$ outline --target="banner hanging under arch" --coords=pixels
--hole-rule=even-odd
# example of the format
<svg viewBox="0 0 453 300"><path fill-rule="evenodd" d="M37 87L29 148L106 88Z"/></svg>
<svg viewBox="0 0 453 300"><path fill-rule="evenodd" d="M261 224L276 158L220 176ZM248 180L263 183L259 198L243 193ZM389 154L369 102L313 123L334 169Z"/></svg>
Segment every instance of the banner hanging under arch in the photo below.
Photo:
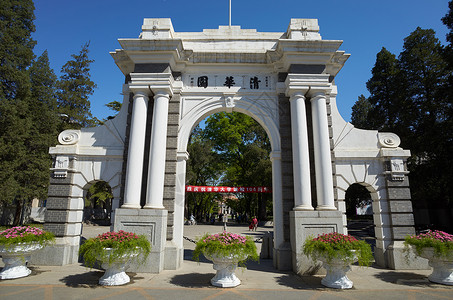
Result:
<svg viewBox="0 0 453 300"><path fill-rule="evenodd" d="M255 187L237 187L215 186L198 186L186 185L185 190L187 192L213 193L271 193L272 191L270 187L261 186Z"/></svg>

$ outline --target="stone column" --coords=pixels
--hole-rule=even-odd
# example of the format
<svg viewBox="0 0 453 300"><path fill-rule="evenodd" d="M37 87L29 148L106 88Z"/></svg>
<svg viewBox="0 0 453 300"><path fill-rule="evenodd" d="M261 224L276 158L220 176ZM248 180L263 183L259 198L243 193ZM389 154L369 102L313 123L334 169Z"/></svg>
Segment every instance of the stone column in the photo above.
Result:
<svg viewBox="0 0 453 300"><path fill-rule="evenodd" d="M294 210L313 210L311 202L310 168L309 163L309 152L308 141L307 122L305 104L305 96L301 93L294 93L290 98L291 121L292 141L293 165L294 193L294 199L295 205Z"/></svg>
<svg viewBox="0 0 453 300"><path fill-rule="evenodd" d="M326 97L324 92L318 92L311 97L312 118L313 126L313 135L314 151L315 165L317 199L318 201L317 210L337 210L334 204L333 182L332 173L331 150L330 145L327 114L326 101Z"/></svg>
<svg viewBox="0 0 453 300"><path fill-rule="evenodd" d="M154 105L151 136L149 158L148 178L146 204L143 208L156 209L164 209L163 200L164 182L165 170L166 148L167 133L168 111L170 95L165 92L159 91L155 93L154 100Z"/></svg>
<svg viewBox="0 0 453 300"><path fill-rule="evenodd" d="M131 125L128 152L128 160L126 172L124 203L121 207L124 208L141 208L140 203L140 195L142 183L143 162L145 141L146 126L148 102L148 97L146 92L140 91L135 92L132 111Z"/></svg>
<svg viewBox="0 0 453 300"><path fill-rule="evenodd" d="M270 159L272 163L272 182L273 204L273 209L274 215L273 219L274 223L274 246L277 250L284 241L283 220L282 185L282 178L281 155L281 151L272 151L270 155Z"/></svg>

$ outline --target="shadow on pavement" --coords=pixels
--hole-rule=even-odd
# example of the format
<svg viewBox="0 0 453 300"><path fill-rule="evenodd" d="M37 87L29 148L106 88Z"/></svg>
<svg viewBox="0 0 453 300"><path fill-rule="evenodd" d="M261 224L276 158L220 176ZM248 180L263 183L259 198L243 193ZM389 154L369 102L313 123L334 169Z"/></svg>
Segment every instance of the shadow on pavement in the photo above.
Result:
<svg viewBox="0 0 453 300"><path fill-rule="evenodd" d="M59 280L62 282L66 284L66 286L73 287L95 288L102 287L98 284L99 278L103 275L104 271L93 271L81 274L69 275Z"/></svg>
<svg viewBox="0 0 453 300"><path fill-rule="evenodd" d="M185 274L177 275L171 278L170 283L176 285L183 287L194 288L207 287L211 287L210 281L215 275L215 273L204 274L200 273L191 273L189 274Z"/></svg>
<svg viewBox="0 0 453 300"><path fill-rule="evenodd" d="M419 274L407 272L398 272L396 271L392 272L386 271L388 272L379 272L373 276L385 282L394 284L410 286L415 287L434 287L436 286L447 287L442 285L431 283L426 276Z"/></svg>
<svg viewBox="0 0 453 300"><path fill-rule="evenodd" d="M321 285L321 277L311 276L300 276L293 274L287 274L278 278L277 278L276 282L280 285L288 287L295 289L312 290L331 290Z"/></svg>

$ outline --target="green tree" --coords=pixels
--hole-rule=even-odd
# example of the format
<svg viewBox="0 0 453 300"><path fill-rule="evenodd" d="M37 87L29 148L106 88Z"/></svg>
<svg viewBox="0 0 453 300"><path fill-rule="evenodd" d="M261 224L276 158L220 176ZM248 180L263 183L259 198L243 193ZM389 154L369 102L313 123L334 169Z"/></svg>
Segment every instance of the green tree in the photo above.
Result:
<svg viewBox="0 0 453 300"><path fill-rule="evenodd" d="M368 100L372 106L369 115L369 125L366 129L377 129L385 131L394 131L401 124L400 116L401 108L404 102L401 97L401 77L398 65L398 61L395 56L383 47L376 57L376 62L372 70L372 77L367 83L367 88L370 92L370 96Z"/></svg>
<svg viewBox="0 0 453 300"><path fill-rule="evenodd" d="M254 119L244 114L234 112L232 113L219 113L212 115L207 119L204 131L206 135L214 144L214 150L220 154L220 158L225 167L224 175L222 179L223 184L227 185L246 186L271 186L272 178L272 170L269 156L271 148L269 140L265 131ZM250 216L257 214L260 220L266 220L266 209L269 198L269 194L238 194L239 202L235 208L236 212L246 213Z"/></svg>
<svg viewBox="0 0 453 300"><path fill-rule="evenodd" d="M89 59L89 43L86 43L78 54L70 55L73 59L68 61L62 68L61 71L62 75L58 83L58 90L57 94L58 100L58 111L64 116L65 121L61 129L62 130L73 128L78 129L85 127L96 125L96 121L91 114L89 96L93 94L96 87L96 85L90 78L90 66L94 61Z"/></svg>
<svg viewBox="0 0 453 300"><path fill-rule="evenodd" d="M107 182L103 181L98 181L89 187L86 195L85 202L85 206L93 209L96 207L100 207L105 209L107 213L106 219L110 219L110 215L112 210L112 203L113 196L112 191L110 186Z"/></svg>
<svg viewBox="0 0 453 300"><path fill-rule="evenodd" d="M189 141L188 147L189 159L187 163L187 174L186 181L188 185L204 186L217 184L221 175L221 168L219 165L218 154L213 151L213 143L203 135L203 132L198 125L193 131ZM185 205L186 215L194 214L195 217L199 220L207 214L211 214L216 205L215 200L219 198L219 195L212 193L188 193L187 196Z"/></svg>
<svg viewBox="0 0 453 300"><path fill-rule="evenodd" d="M448 99L443 92L443 88L447 83L447 65L443 55L443 48L432 29L425 30L418 28L405 39L403 49L399 57L399 64L407 85L405 98L410 105L403 121L404 126L407 130L407 135L402 136L403 145L411 150L412 156L408 162L412 187L412 196L415 207L426 206L433 208L447 208L450 202L453 191L451 184L453 165L451 159L452 128L447 128L449 106Z"/></svg>
<svg viewBox="0 0 453 300"><path fill-rule="evenodd" d="M363 95L360 95L355 103L352 108L351 121L352 124L356 127L362 129L375 129L372 126L371 122L369 121L370 113L372 106L368 99Z"/></svg>
<svg viewBox="0 0 453 300"><path fill-rule="evenodd" d="M26 70L30 65L34 57L33 50L36 43L31 37L31 33L35 31L34 20L34 5L32 0L2 0L0 3L0 101L4 103L4 100L13 101L19 99L25 99L29 94L30 84L28 75Z"/></svg>
<svg viewBox="0 0 453 300"><path fill-rule="evenodd" d="M28 117L31 122L27 134L28 138L26 139L25 144L27 151L27 166L29 170L26 175L29 183L33 188L35 197L42 199L47 198L47 190L49 182L49 169L51 166L51 158L48 152L50 147L56 144L58 133L57 129L60 123L56 110L56 77L53 70L50 67L47 51L43 51L45 52L33 62L29 69L31 88L31 96L28 102Z"/></svg>
<svg viewBox="0 0 453 300"><path fill-rule="evenodd" d="M104 105L115 112L116 113L112 116L108 116L103 122L107 121L105 120L110 120L115 118L118 113L120 112L122 105L122 103L118 101L113 101L106 104Z"/></svg>
<svg viewBox="0 0 453 300"><path fill-rule="evenodd" d="M372 107L368 115L369 124L372 128L394 132L400 136L402 147L410 149L412 155L408 161L408 168L410 172L411 191L414 208L426 208L441 209L445 212L449 212L452 205L452 194L451 179L453 175L453 162L452 91L452 73L448 63L448 47L443 47L436 37L434 30L418 28L404 39L403 50L397 58L384 48L377 55L376 63L372 71L373 76L367 83L367 87L370 93L369 101ZM440 217L433 214L430 222L445 227L453 225L445 223L441 224ZM359 104L353 108L354 113L358 113ZM448 22L451 11L443 21ZM452 219L448 215L445 220Z"/></svg>
<svg viewBox="0 0 453 300"><path fill-rule="evenodd" d="M0 187L1 191L0 198L3 208L17 202L14 224L18 224L22 205L26 201L37 195L35 188L39 188L35 184L33 176L34 166L29 157L30 128L32 127L31 113L29 105L31 94L31 86L30 77L27 69L30 65L34 57L33 48L36 43L31 37L31 33L35 31L34 20L34 6L32 1L20 0L3 0L0 4L0 137Z"/></svg>
<svg viewBox="0 0 453 300"><path fill-rule="evenodd" d="M115 112L117 113L121 110L122 104L121 102L117 101L114 101L110 102L104 105L109 108Z"/></svg>

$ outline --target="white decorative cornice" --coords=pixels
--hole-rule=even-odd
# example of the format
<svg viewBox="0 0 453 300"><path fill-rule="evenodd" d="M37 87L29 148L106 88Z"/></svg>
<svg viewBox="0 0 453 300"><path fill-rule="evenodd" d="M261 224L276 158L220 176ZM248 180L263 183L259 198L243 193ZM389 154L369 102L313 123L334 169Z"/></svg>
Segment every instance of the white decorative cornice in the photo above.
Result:
<svg viewBox="0 0 453 300"><path fill-rule="evenodd" d="M294 74L290 73L287 77L285 82L286 86L285 94L289 97L296 93L301 93L304 95L311 96L317 93L329 94L331 88L331 84L329 81L329 74Z"/></svg>
<svg viewBox="0 0 453 300"><path fill-rule="evenodd" d="M147 92L152 91L153 94L164 93L168 94L171 97L173 94L173 87L174 81L173 77L171 73L130 73L131 81L129 84L129 88L133 93L140 92Z"/></svg>

